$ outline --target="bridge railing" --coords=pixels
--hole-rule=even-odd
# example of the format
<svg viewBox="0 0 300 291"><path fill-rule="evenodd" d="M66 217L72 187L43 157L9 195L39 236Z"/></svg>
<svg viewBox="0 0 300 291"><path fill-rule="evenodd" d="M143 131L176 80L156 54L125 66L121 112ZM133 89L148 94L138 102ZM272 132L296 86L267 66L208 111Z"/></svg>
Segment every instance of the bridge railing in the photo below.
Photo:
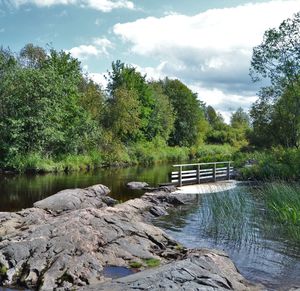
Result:
<svg viewBox="0 0 300 291"><path fill-rule="evenodd" d="M180 186L184 184L200 184L202 180L202 182L215 182L218 180L229 180L233 172L232 161L226 161L222 162L200 163L174 165L172 166L178 168L178 171L173 171L171 174L171 183Z"/></svg>

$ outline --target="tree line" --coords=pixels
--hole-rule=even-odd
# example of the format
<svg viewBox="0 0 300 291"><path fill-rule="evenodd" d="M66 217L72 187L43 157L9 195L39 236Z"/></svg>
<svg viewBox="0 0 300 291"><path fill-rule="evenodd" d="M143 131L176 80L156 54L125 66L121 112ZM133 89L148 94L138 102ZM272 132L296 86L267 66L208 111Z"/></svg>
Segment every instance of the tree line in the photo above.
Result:
<svg viewBox="0 0 300 291"><path fill-rule="evenodd" d="M247 115L240 109L232 115L231 126L226 124L221 115L217 113L213 107L207 106L199 100L198 96L179 80L166 79L157 81L150 81L133 67L118 61L112 63L112 67L107 76L108 88L102 88L82 72L80 62L68 53L52 49L48 51L32 44L28 44L16 54L7 49L1 48L0 53L0 155L1 167L13 169L22 157L36 152L44 157L59 158L65 155L80 155L95 150L108 154L119 149L129 148L135 144L141 144L158 140L165 146L191 147L206 143L228 143L234 145L246 143L244 134L249 125Z"/></svg>
<svg viewBox="0 0 300 291"><path fill-rule="evenodd" d="M166 78L162 80L150 81L133 67L118 60L114 62L106 77L108 83L107 88L103 88L83 73L80 62L65 51L49 50L28 43L17 54L5 48L0 48L0 167L13 169L18 167L24 157L34 154L44 158L59 160L68 155L88 155L96 152L105 157L107 163L117 161L125 152L128 156L134 147L152 144L158 152L162 147L183 148L196 148L204 144L228 144L238 149L267 148L278 145L287 148L299 148L300 140L300 12L293 17L283 22L278 29L266 30L262 44L254 48L250 70L253 80L267 79L269 84L261 89L258 100L254 103L250 111L250 116L241 108L232 114L230 124L226 124L222 116L212 106L208 106L180 80Z"/></svg>

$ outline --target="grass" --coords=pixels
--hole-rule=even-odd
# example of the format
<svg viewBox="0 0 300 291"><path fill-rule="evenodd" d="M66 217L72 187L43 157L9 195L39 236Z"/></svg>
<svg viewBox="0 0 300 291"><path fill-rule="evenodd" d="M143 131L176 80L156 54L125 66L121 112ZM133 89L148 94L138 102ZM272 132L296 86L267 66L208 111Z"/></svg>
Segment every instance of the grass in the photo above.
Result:
<svg viewBox="0 0 300 291"><path fill-rule="evenodd" d="M142 263L141 262L133 261L129 263L129 266L132 268L136 268L137 269L142 267Z"/></svg>
<svg viewBox="0 0 300 291"><path fill-rule="evenodd" d="M145 259L143 260L147 267L151 268L156 267L160 265L160 261L159 259L151 258L147 258L149 259Z"/></svg>
<svg viewBox="0 0 300 291"><path fill-rule="evenodd" d="M94 150L83 154L77 155L71 154L54 157L49 156L38 153L29 153L25 155L16 155L12 157L4 164L2 162L2 167L6 169L11 169L20 172L59 172L84 171L106 166L148 165L165 162L185 162L191 160L199 162L221 161L230 160L237 149L229 145L203 145L195 147L169 147L164 140L157 138L150 142L140 142L126 147L119 143L104 147L102 151L98 150Z"/></svg>
<svg viewBox="0 0 300 291"><path fill-rule="evenodd" d="M259 191L260 195L262 196L265 201L268 208L269 213L273 216L274 220L284 224L291 225L300 226L300 184L288 184L281 182L277 182L275 183L270 183L263 186Z"/></svg>

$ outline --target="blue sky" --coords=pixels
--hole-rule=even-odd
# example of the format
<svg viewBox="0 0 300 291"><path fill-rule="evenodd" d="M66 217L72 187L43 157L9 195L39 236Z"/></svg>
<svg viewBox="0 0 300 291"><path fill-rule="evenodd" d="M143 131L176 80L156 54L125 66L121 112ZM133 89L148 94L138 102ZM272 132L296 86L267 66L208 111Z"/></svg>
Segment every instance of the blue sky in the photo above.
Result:
<svg viewBox="0 0 300 291"><path fill-rule="evenodd" d="M10 47L12 51L19 51L25 44L30 42L43 47L49 45L58 50L66 50L81 60L83 68L97 82L105 82L103 76L114 60L119 59L135 66L150 79L158 79L166 76L182 79L193 91L197 92L200 99L213 106L228 119L232 111L241 106L247 109L256 98L258 85L252 83L248 74L250 63L252 48L260 43L265 30L279 25L282 21L300 10L300 0L257 1L237 0L126 0L0 0L0 37L2 46Z"/></svg>

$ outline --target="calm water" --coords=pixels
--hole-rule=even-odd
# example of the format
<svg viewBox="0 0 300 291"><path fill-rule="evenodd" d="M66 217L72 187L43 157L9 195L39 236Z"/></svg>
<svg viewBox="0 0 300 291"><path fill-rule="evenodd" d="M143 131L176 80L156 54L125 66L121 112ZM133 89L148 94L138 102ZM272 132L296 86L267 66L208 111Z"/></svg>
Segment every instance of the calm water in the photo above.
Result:
<svg viewBox="0 0 300 291"><path fill-rule="evenodd" d="M263 283L271 290L286 290L291 287L300 285L300 229L296 229L294 233L287 232L285 227L274 222L266 213L263 203L256 193L250 187L240 186L234 190L220 193L195 196L195 203L171 211L169 215L158 220L155 223L184 245L191 248L202 247L221 249L228 253L244 276L251 281ZM100 183L108 186L112 191L111 196L119 200L124 201L141 195L142 191L133 191L126 188L126 183L130 181L144 181L153 186L168 181L168 174L172 168L170 164L151 167L136 167L120 169L101 169L87 173L56 174L38 175L0 176L0 211L14 211L29 207L35 202L66 188L87 187L91 185ZM0 291L7 290L0 287Z"/></svg>
<svg viewBox="0 0 300 291"><path fill-rule="evenodd" d="M168 173L172 170L172 165L157 165L154 167L141 167L121 168L100 169L86 173L81 172L68 174L61 173L57 174L35 175L29 175L7 176L0 175L0 211L16 211L25 208L32 207L33 203L56 193L61 190L69 188L82 188L97 184L103 184L109 187L112 191L111 196L121 201L125 201L129 199L141 196L143 192L139 191L133 191L126 188L126 183L132 181L143 181L147 182L152 186L156 186L160 183L164 183L168 181Z"/></svg>
<svg viewBox="0 0 300 291"><path fill-rule="evenodd" d="M254 282L262 283L271 290L286 290L294 286L300 286L300 228L295 228L294 233L287 233L285 226L276 224L273 219L267 215L262 202L252 189L251 192L249 187L241 186L233 190L220 193L197 196L195 205L181 207L181 209L172 212L167 216L159 219L155 224L165 229L168 234L187 247L193 248L198 247L221 249L228 253L235 263L242 274L248 279Z"/></svg>

